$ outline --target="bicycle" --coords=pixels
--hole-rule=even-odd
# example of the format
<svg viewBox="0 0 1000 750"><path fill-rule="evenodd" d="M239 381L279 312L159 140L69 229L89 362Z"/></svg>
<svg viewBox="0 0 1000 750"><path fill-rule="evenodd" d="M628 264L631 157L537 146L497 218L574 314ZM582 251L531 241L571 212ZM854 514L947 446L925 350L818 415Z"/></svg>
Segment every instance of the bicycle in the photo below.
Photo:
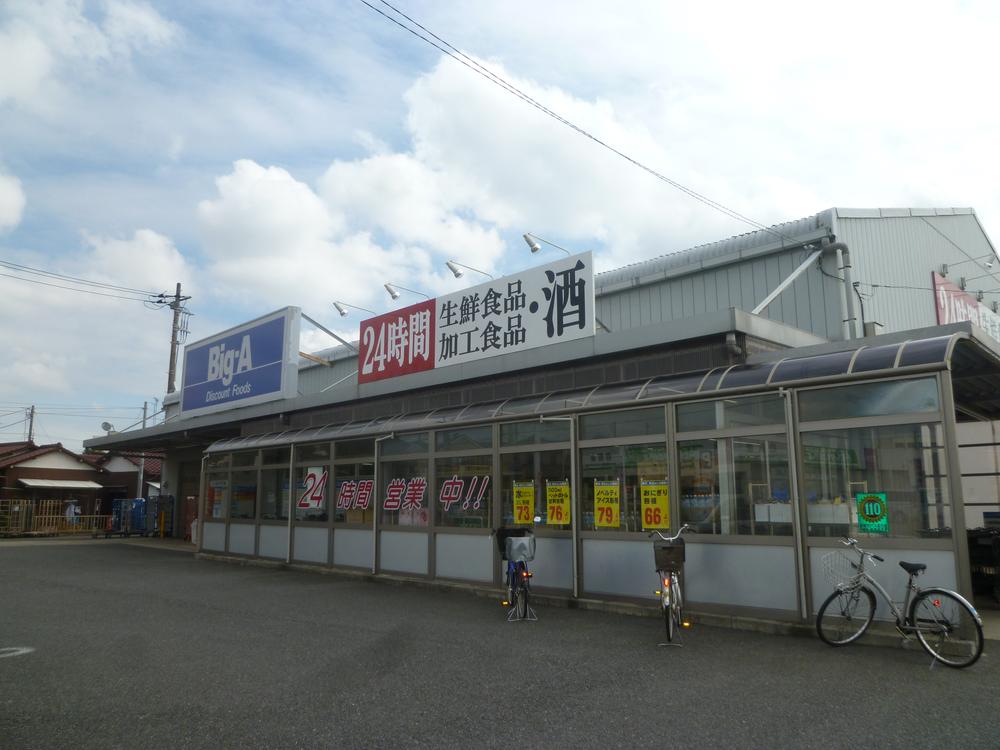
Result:
<svg viewBox="0 0 1000 750"><path fill-rule="evenodd" d="M909 575L905 600L899 608L886 591L865 569L865 562L885 562L883 558L863 550L854 538L844 538L841 542L859 554L857 564L839 551L824 556L823 561L828 579L837 587L819 608L815 627L821 640L832 646L842 646L854 642L864 634L874 619L876 604L875 591L886 601L894 617L896 628L907 642L914 634L924 649L936 660L950 667L965 668L975 663L981 655L984 644L982 621L974 607L958 593L941 587L922 589L915 585L914 579L927 569L925 564L899 561L899 565Z"/></svg>
<svg viewBox="0 0 1000 750"><path fill-rule="evenodd" d="M651 531L649 537L659 537L662 543L654 541L654 556L658 578L662 583L661 588L655 592L660 598L661 607L664 620L668 644L673 643L674 638L681 628L687 628L690 624L683 619L683 601L680 582L680 577L685 559L685 541L680 537L682 533L690 529L689 524L684 524L673 537L667 536L658 530Z"/></svg>
<svg viewBox="0 0 1000 750"><path fill-rule="evenodd" d="M507 562L505 578L506 596L502 602L503 606L509 607L508 622L519 621L537 621L537 616L529 604L530 594L530 581L533 576L526 564L534 559L535 549L535 538L531 529L499 529L494 532L496 536L502 559Z"/></svg>

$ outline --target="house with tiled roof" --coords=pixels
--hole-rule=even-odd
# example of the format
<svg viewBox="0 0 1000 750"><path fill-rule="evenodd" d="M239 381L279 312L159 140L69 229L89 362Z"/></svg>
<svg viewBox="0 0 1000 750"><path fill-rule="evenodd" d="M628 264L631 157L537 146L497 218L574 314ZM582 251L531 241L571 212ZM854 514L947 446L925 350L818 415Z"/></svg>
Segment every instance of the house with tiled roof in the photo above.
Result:
<svg viewBox="0 0 1000 750"><path fill-rule="evenodd" d="M95 512L99 505L99 498L104 486L102 480L108 472L102 467L93 465L77 454L65 448L59 443L40 445L29 442L0 444L0 499L53 500L75 501L87 513Z"/></svg>

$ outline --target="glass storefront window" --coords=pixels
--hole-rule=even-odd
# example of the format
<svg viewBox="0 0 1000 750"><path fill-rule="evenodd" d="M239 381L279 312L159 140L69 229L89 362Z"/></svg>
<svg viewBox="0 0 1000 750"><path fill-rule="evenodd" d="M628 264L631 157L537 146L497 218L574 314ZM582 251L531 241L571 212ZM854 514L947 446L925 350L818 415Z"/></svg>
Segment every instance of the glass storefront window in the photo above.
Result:
<svg viewBox="0 0 1000 750"><path fill-rule="evenodd" d="M688 432L708 430L753 427L785 424L784 398L776 393L760 396L720 399L711 401L679 404L676 409L678 432Z"/></svg>
<svg viewBox="0 0 1000 750"><path fill-rule="evenodd" d="M440 452L453 451L460 451L478 449L488 449L492 447L492 426L486 425L477 427L448 430L440 430L435 433L435 440L436 450Z"/></svg>
<svg viewBox="0 0 1000 750"><path fill-rule="evenodd" d="M663 481L667 476L667 455L664 443L644 444L580 449L581 499L581 529L604 531L642 531L641 506L641 480ZM600 502L595 506L596 494Z"/></svg>
<svg viewBox="0 0 1000 750"><path fill-rule="evenodd" d="M330 453L330 447L329 443L320 443L316 444L296 446L295 458L296 463L329 459Z"/></svg>
<svg viewBox="0 0 1000 750"><path fill-rule="evenodd" d="M260 499L262 520L287 520L289 508L289 472L287 467L261 470L261 486Z"/></svg>
<svg viewBox="0 0 1000 750"><path fill-rule="evenodd" d="M443 526L469 528L490 528L493 488L492 484L493 468L491 455L436 458L435 463L436 486L433 495L437 500L437 525Z"/></svg>
<svg viewBox="0 0 1000 750"><path fill-rule="evenodd" d="M227 468L230 463L230 454L221 453L217 454L213 454L208 457L206 461L206 468L210 470L212 469Z"/></svg>
<svg viewBox="0 0 1000 750"><path fill-rule="evenodd" d="M939 408L937 381L933 378L911 379L858 384L833 388L802 391L799 395L800 421L804 422L913 413L936 412Z"/></svg>
<svg viewBox="0 0 1000 750"><path fill-rule="evenodd" d="M296 485L295 520L309 522L322 522L328 520L328 494L329 470L327 466L322 464L318 464L311 466L300 466L295 469Z"/></svg>
<svg viewBox="0 0 1000 750"><path fill-rule="evenodd" d="M569 499L570 455L569 449L560 450L505 454L501 456L500 488L501 492L501 526L508 527L515 526L514 503L514 484L533 485L535 501L532 516L540 518L540 524L556 529L568 529L571 523L571 511ZM553 510L550 519L549 508Z"/></svg>
<svg viewBox="0 0 1000 750"><path fill-rule="evenodd" d="M333 494L336 499L334 511L334 522L339 523L364 524L369 526L372 524L374 509L374 462L361 462L348 464L338 464L334 466L335 489Z"/></svg>
<svg viewBox="0 0 1000 750"><path fill-rule="evenodd" d="M290 460L290 447L284 447L282 448L267 449L262 451L262 463L266 465L271 464L288 464Z"/></svg>
<svg viewBox="0 0 1000 750"><path fill-rule="evenodd" d="M428 452L429 448L429 438L427 432L400 435L382 442L380 452L382 456L389 456L409 454L424 453Z"/></svg>
<svg viewBox="0 0 1000 750"><path fill-rule="evenodd" d="M807 510L808 534L819 537L874 536L910 538L950 537L952 522L941 425L935 423L870 427L802 433L803 492Z"/></svg>
<svg viewBox="0 0 1000 750"><path fill-rule="evenodd" d="M360 440L340 441L335 444L335 457L338 459L363 458L373 458L375 447L374 439L362 439Z"/></svg>
<svg viewBox="0 0 1000 750"><path fill-rule="evenodd" d="M227 474L207 474L206 482L205 520L217 521L225 519L226 508L229 502L229 479Z"/></svg>
<svg viewBox="0 0 1000 750"><path fill-rule="evenodd" d="M248 467L256 465L257 454L256 450L251 452L238 453L232 454L232 463L233 467Z"/></svg>
<svg viewBox="0 0 1000 750"><path fill-rule="evenodd" d="M789 476L787 439L784 434L733 438L716 438L678 442L680 508L681 520L701 533L755 535L792 535L792 508Z"/></svg>
<svg viewBox="0 0 1000 750"><path fill-rule="evenodd" d="M500 444L505 447L552 443L560 443L569 442L570 436L570 426L568 421L564 420L541 421L507 423L500 425Z"/></svg>
<svg viewBox="0 0 1000 750"><path fill-rule="evenodd" d="M648 435L661 435L665 433L665 413L663 407L652 407L650 408L608 412L583 416L579 420L581 440L604 439Z"/></svg>
<svg viewBox="0 0 1000 750"><path fill-rule="evenodd" d="M381 524L385 526L411 526L428 527L430 522L430 513L428 495L428 459L414 459L399 461L386 461L381 464L380 475L379 500L381 511Z"/></svg>
<svg viewBox="0 0 1000 750"><path fill-rule="evenodd" d="M255 519L257 492L257 471L234 471L232 475L232 495L230 509L230 519Z"/></svg>

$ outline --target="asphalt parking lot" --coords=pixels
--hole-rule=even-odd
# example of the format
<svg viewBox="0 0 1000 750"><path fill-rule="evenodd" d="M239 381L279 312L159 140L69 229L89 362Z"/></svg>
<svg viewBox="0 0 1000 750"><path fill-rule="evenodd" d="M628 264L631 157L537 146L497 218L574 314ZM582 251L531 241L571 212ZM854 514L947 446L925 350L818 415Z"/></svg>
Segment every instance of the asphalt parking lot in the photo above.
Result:
<svg viewBox="0 0 1000 750"><path fill-rule="evenodd" d="M660 620L555 608L538 608L539 622L508 624L498 602L465 594L382 584L329 575L198 560L189 554L111 540L0 543L0 650L23 646L34 651L0 658L0 748L22 748L641 747L840 748L1000 748L1000 668L992 641L978 665L962 672L934 666L921 650L859 646L835 650L811 638L766 635L701 626L687 633L684 648L660 648Z"/></svg>

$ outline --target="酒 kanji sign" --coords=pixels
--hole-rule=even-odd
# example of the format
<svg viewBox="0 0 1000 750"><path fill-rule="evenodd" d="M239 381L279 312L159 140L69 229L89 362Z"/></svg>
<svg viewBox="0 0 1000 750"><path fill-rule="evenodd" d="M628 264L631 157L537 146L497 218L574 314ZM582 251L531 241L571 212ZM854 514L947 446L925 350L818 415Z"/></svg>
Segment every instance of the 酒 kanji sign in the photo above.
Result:
<svg viewBox="0 0 1000 750"><path fill-rule="evenodd" d="M358 382L364 383L472 361L594 335L594 285L591 253L583 253L370 319L361 322Z"/></svg>

